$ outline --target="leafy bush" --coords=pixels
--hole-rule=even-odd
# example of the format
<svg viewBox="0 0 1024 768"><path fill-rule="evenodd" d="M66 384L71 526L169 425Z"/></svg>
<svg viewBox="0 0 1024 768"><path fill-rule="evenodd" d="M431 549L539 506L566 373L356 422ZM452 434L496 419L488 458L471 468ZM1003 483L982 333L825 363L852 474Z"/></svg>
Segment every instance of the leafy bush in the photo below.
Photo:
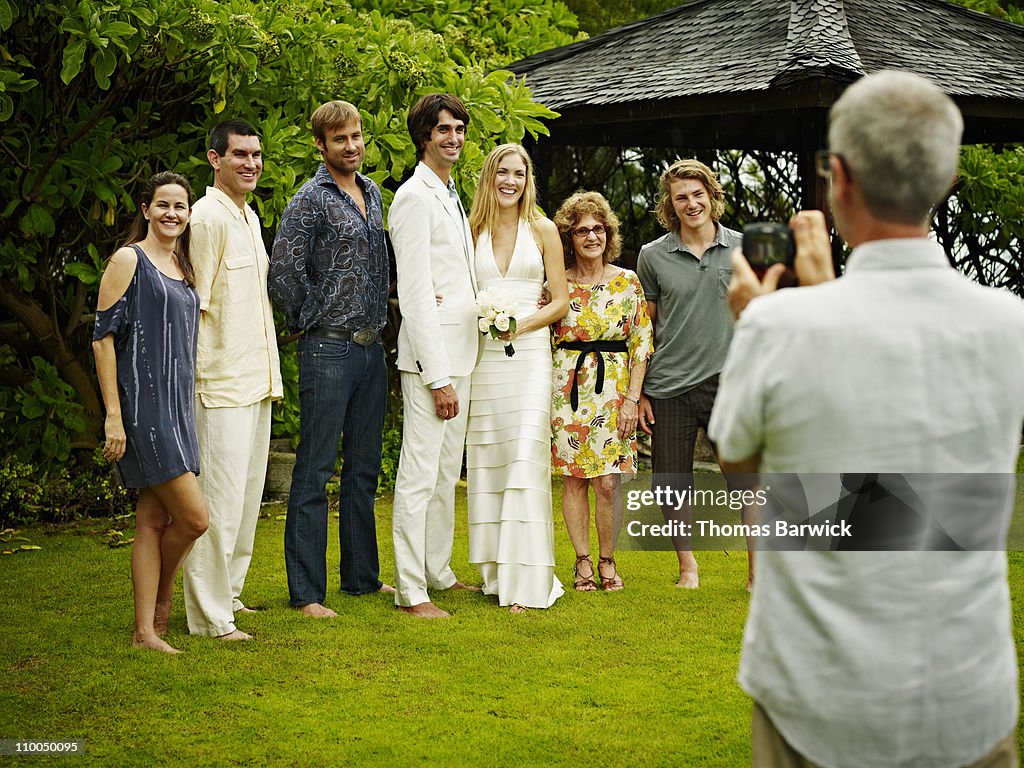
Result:
<svg viewBox="0 0 1024 768"><path fill-rule="evenodd" d="M382 466L378 482L378 492L394 490L402 442L402 415L400 409L392 409L386 421L383 436Z"/></svg>
<svg viewBox="0 0 1024 768"><path fill-rule="evenodd" d="M272 436L276 438L288 438L293 450L297 448L300 431L299 412L298 369L297 346L294 342L279 347L280 365L284 395L282 399L274 402L272 412Z"/></svg>
<svg viewBox="0 0 1024 768"><path fill-rule="evenodd" d="M135 493L114 484L109 466L98 448L90 453L78 453L73 463L48 471L39 470L38 465L9 456L0 465L0 527L38 523L59 523L85 516L113 516L132 513Z"/></svg>
<svg viewBox="0 0 1024 768"><path fill-rule="evenodd" d="M45 467L57 467L67 461L71 452L71 436L81 432L85 423L82 417L82 405L76 400L74 389L61 379L55 367L37 355L31 358L33 375L26 383L15 390L12 400L15 407L5 409L2 417L3 429L0 450L25 462L36 462Z"/></svg>

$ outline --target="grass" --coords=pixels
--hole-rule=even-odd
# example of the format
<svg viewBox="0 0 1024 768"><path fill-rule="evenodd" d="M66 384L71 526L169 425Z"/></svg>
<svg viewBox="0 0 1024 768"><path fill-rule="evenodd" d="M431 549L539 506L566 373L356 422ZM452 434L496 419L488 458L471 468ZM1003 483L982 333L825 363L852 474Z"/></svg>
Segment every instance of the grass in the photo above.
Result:
<svg viewBox="0 0 1024 768"><path fill-rule="evenodd" d="M20 534L43 549L0 558L0 671L0 739L85 739L84 757L31 757L32 765L71 761L72 765L352 765L737 766L748 764L750 702L735 680L747 604L744 553L700 552L701 589L690 592L674 588L675 556L668 552L622 551L618 561L628 589L615 594L567 594L550 609L514 617L480 594L440 594L437 603L455 614L449 621L424 622L398 613L386 595L347 597L337 592L337 539L327 555L333 571L327 603L341 614L336 620L316 622L288 609L282 548L284 507L265 506L244 599L264 612L239 617L239 626L256 637L249 643L223 643L187 635L179 594L169 640L186 652L177 656L131 650L130 549L106 544L111 521L91 521L59 531L31 529ZM1024 555L1010 553L1015 635L1020 648L1024 623ZM464 487L459 494L454 569L466 581L479 581L468 562ZM391 578L390 498L377 506L382 575ZM570 588L572 551L556 510L556 551L559 577Z"/></svg>

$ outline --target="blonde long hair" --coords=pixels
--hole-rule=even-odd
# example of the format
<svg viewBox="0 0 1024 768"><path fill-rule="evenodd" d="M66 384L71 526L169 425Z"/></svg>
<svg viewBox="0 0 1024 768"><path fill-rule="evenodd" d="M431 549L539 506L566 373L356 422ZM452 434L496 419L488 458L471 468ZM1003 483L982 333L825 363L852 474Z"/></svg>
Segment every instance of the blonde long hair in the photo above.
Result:
<svg viewBox="0 0 1024 768"><path fill-rule="evenodd" d="M483 230L492 231L497 227L499 216L499 208L494 183L501 160L513 153L517 153L526 165L526 181L523 193L519 203L519 218L533 224L541 217L537 209L535 181L532 162L527 152L521 145L510 143L500 145L491 151L485 159L474 197L469 217L469 224L475 241Z"/></svg>

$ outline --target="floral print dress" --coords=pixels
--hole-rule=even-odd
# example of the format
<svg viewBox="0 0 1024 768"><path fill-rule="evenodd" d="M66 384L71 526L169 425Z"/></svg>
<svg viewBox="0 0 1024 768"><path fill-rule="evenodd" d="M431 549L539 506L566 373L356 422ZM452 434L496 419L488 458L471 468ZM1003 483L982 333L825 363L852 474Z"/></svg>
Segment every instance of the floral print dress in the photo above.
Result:
<svg viewBox="0 0 1024 768"><path fill-rule="evenodd" d="M570 304L567 316L552 326L553 358L552 457L555 474L587 478L614 473L635 474L637 465L637 444L635 434L624 440L617 438L618 415L628 388L631 364L649 359L653 350L653 330L641 284L635 272L621 269L609 279L599 284L568 283ZM625 341L626 350L621 352L587 352L576 376L576 370L581 351L558 347L560 342ZM597 393L598 355L603 357L604 378L601 394ZM574 411L572 405L572 391L575 383L579 403Z"/></svg>

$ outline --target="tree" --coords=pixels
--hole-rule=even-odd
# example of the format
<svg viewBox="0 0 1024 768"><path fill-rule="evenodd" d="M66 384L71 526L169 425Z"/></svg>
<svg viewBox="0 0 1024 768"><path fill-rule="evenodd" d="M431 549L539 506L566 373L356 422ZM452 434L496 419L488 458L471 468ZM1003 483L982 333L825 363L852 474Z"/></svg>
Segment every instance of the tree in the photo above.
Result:
<svg viewBox="0 0 1024 768"><path fill-rule="evenodd" d="M623 0L613 3L609 3L602 0L567 0L567 4L579 19L580 28L592 36L600 34L607 30L636 20L643 19L674 7L686 4L687 0Z"/></svg>
<svg viewBox="0 0 1024 768"><path fill-rule="evenodd" d="M950 196L936 212L935 223L937 232L954 266L980 283L1005 288L1024 298L1024 143L1004 146L975 145L962 147L958 180ZM1024 26L1024 8L1007 0L951 0L972 9Z"/></svg>
<svg viewBox="0 0 1024 768"><path fill-rule="evenodd" d="M134 198L140 183L157 170L171 169L188 174L198 187L210 177L205 158L205 134L220 118L247 118L260 128L266 161L256 203L264 225L272 230L297 186L311 174L318 160L306 127L311 109L331 98L344 98L360 106L368 139L365 172L385 187L385 200L415 160L405 128L405 110L423 91L444 89L461 95L473 114L459 181L463 195L471 195L485 153L496 144L546 132L542 120L555 114L532 101L529 89L496 66L575 39L576 19L561 3L524 0L451 0L444 6L420 0L308 0L284 2L169 0L153 4L129 0L0 0L0 152L8 169L0 179L0 308L0 442L5 452L64 461L73 446L93 447L100 428L100 406L89 354L91 315L104 258L116 248L136 208Z"/></svg>

